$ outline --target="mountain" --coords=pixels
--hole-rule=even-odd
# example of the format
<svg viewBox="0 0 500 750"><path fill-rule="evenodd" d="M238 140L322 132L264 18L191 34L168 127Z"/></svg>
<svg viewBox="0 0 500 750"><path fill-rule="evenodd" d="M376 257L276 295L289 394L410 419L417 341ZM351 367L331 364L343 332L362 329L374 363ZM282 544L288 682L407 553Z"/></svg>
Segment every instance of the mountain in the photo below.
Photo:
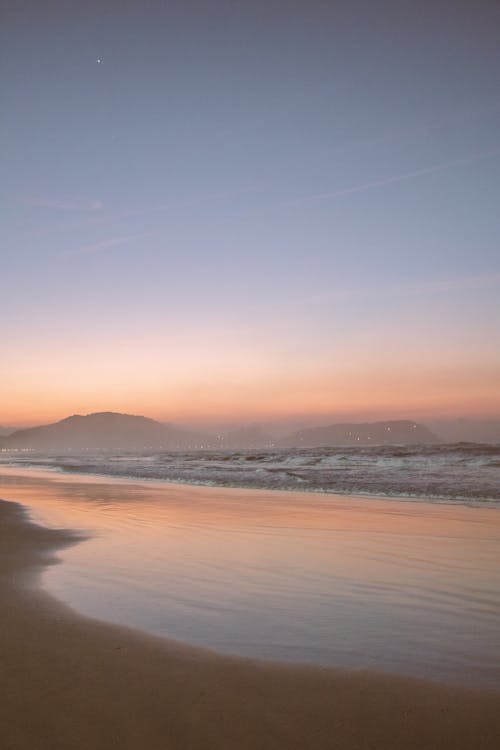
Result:
<svg viewBox="0 0 500 750"><path fill-rule="evenodd" d="M448 442L482 442L496 444L500 444L500 418L459 418L430 422L429 426L435 433Z"/></svg>
<svg viewBox="0 0 500 750"><path fill-rule="evenodd" d="M228 432L218 438L199 432L182 429L171 424L163 424L147 417L109 412L103 412L86 415L73 415L55 423L16 431L8 436L0 436L0 449L73 450L98 450L102 449L131 450L155 449L176 450L227 448L236 449L305 447L332 446L437 443L441 441L428 427L409 420L405 420L365 423L339 423L299 430L277 441L260 425L252 424Z"/></svg>
<svg viewBox="0 0 500 750"><path fill-rule="evenodd" d="M256 424L251 424L228 432L221 436L220 441L220 447L232 449L247 449L271 447L274 443L272 436L267 432L262 425Z"/></svg>
<svg viewBox="0 0 500 750"><path fill-rule="evenodd" d="M279 441L279 447L305 447L398 444L440 443L439 438L425 426L408 420L392 421L365 423L340 423L301 430Z"/></svg>
<svg viewBox="0 0 500 750"><path fill-rule="evenodd" d="M14 448L28 448L40 450L53 449L116 449L135 450L155 448L172 450L207 447L214 442L212 437L184 430L171 425L165 425L147 417L109 412L102 412L86 415L74 415L55 423L17 431L3 439L3 447Z"/></svg>

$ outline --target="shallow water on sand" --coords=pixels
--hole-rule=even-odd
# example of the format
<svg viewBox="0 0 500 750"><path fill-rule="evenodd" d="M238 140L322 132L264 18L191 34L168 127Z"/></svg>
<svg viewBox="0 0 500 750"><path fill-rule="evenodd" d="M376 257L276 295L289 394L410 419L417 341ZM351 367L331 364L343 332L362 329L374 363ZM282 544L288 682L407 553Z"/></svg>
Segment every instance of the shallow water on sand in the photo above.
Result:
<svg viewBox="0 0 500 750"><path fill-rule="evenodd" d="M228 653L333 666L391 671L465 684L500 687L500 510L265 491L216 489L25 471L13 468L0 472L0 497L28 505L33 519L51 527L76 528L89 534L88 539L57 554L64 564L49 567L42 577L48 591L84 614Z"/></svg>
<svg viewBox="0 0 500 750"><path fill-rule="evenodd" d="M292 491L392 497L422 498L426 501L500 506L500 445L458 443L430 445L395 445L247 450L137 451L53 451L42 453L34 451L0 451L0 466L12 466L55 469L61 472L91 474L133 479L156 480L197 485Z"/></svg>

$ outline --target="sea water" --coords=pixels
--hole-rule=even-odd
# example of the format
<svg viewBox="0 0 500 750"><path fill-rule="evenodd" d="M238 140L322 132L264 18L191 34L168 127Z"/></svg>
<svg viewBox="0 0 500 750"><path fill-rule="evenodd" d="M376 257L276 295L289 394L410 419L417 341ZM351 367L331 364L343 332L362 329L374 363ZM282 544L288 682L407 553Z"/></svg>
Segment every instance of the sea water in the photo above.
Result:
<svg viewBox="0 0 500 750"><path fill-rule="evenodd" d="M0 469L0 497L27 505L34 520L50 527L79 529L87 539L59 553L62 564L48 567L42 581L50 592L84 614L229 654L358 669L375 669L459 683L500 688L500 510L493 501L475 500L481 507L431 502L402 502L314 493L220 489L70 473L66 471L42 472L15 467ZM128 456L123 458L128 472L135 461ZM105 466L112 467L120 457L115 455ZM87 458L78 457L79 465L86 465ZM143 455L135 463L148 464ZM192 458L200 465L206 458Z"/></svg>
<svg viewBox="0 0 500 750"><path fill-rule="evenodd" d="M145 450L138 452L89 451L79 452L51 452L42 454L32 451L0 451L0 464L51 468L63 472L74 472L212 486L242 487L326 493L365 494L373 496L422 498L428 501L487 503L500 503L500 445L457 443L433 445L344 447L277 450L171 451Z"/></svg>

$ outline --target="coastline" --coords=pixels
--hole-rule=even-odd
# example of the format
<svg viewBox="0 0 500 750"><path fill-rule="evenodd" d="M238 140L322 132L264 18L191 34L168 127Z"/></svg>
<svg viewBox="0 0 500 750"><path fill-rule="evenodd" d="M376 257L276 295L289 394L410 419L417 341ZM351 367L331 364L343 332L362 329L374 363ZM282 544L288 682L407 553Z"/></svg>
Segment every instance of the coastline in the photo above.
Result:
<svg viewBox="0 0 500 750"><path fill-rule="evenodd" d="M500 745L500 698L498 692L451 687L432 682L379 674L277 664L223 656L78 615L38 587L38 576L45 566L56 562L57 549L76 542L79 536L72 532L47 529L28 520L26 512L16 503L0 502L0 597L3 603L0 650L2 654L0 719L5 747L13 750L61 748L149 748L249 748L372 748L420 750L445 747L494 749Z"/></svg>
<svg viewBox="0 0 500 750"><path fill-rule="evenodd" d="M489 444L456 444L443 445L389 446L369 446L304 449L298 448L290 452L276 449L227 451L203 450L152 453L147 451L117 455L113 452L63 453L40 454L35 451L13 452L11 461L0 460L1 467L48 471L63 475L92 476L96 478L172 484L178 486L290 492L302 494L307 493L337 497L350 497L479 507L500 507L498 461L500 446Z"/></svg>
<svg viewBox="0 0 500 750"><path fill-rule="evenodd" d="M51 466L34 466L19 464L0 464L0 476L21 476L55 480L63 483L76 480L82 483L94 484L98 481L105 484L145 486L149 488L171 489L183 491L206 492L214 494L248 494L257 497L267 494L276 497L282 496L292 499L308 495L319 501L324 500L347 506L354 500L361 503L369 503L371 508L375 502L380 506L402 505L418 507L423 506L428 508L451 507L485 510L500 511L500 501L495 499L482 500L461 497L454 499L441 496L404 494L384 494L373 491L329 491L306 489L294 489L275 487L257 487L240 484L231 485L212 483L177 481L168 478L162 479L156 477L136 476L98 472L80 471L74 469L66 470Z"/></svg>

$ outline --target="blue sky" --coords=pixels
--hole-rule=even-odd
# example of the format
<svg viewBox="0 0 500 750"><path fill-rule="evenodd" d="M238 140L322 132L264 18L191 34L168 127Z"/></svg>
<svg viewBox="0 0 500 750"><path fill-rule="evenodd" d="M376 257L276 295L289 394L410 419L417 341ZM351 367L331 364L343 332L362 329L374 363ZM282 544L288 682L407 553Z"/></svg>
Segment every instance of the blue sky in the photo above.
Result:
<svg viewBox="0 0 500 750"><path fill-rule="evenodd" d="M316 2L95 3L5 2L1 35L2 173L2 306L5 331L1 365L6 398L0 421L23 421L109 407L167 418L329 413L340 416L499 413L500 227L500 9L496 3L332 3Z"/></svg>

